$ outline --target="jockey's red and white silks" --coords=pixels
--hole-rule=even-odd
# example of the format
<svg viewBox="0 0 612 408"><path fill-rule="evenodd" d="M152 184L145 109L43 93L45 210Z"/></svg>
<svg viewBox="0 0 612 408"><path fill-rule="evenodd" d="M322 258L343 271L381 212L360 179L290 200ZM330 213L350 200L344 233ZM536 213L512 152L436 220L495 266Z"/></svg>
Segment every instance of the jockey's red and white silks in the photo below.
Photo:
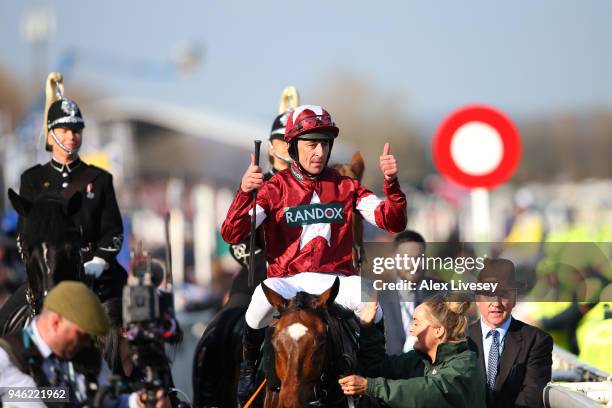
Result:
<svg viewBox="0 0 612 408"><path fill-rule="evenodd" d="M340 280L339 290L335 302L353 311L358 317L366 304L362 301L361 290L361 276L347 276L307 272L303 272L298 275L284 278L268 278L263 283L286 299L292 299L300 290L318 296L333 285L336 275ZM254 291L253 296L245 315L246 321L250 328L258 329L267 327L271 322L276 309L269 303L260 284ZM382 318L383 314L382 309L378 306L374 322L378 323Z"/></svg>
<svg viewBox="0 0 612 408"><path fill-rule="evenodd" d="M352 221L356 209L363 215L364 219L382 229L396 234L406 228L406 199L397 181L384 182L383 189L387 199L382 200L351 178L339 175L336 170L328 167L316 178L298 180L289 169L279 172L263 185L258 194L256 216L258 225L263 224L266 257L268 262L268 277L283 277L295 275L305 271L354 275L355 271L352 262L352 248L353 240ZM252 198L251 194L238 190L222 227L222 236L227 243L235 244L245 239L250 233Z"/></svg>

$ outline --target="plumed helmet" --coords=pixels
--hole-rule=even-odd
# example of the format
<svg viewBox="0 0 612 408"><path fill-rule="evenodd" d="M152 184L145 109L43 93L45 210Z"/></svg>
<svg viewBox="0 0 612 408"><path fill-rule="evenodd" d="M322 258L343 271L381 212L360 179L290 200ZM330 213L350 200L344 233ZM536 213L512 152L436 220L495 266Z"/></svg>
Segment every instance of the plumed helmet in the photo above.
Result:
<svg viewBox="0 0 612 408"><path fill-rule="evenodd" d="M270 141L276 139L284 140L285 133L285 129L288 117L291 112L287 111L278 115L275 119L272 126L270 133L269 139Z"/></svg>
<svg viewBox="0 0 612 408"><path fill-rule="evenodd" d="M47 115L47 129L49 130L57 128L67 128L76 131L81 129L85 126L82 114L78 106L74 101L67 99L61 99L53 102L49 108Z"/></svg>
<svg viewBox="0 0 612 408"><path fill-rule="evenodd" d="M319 106L315 105L300 105L290 112L285 129L285 141L289 143L300 136L305 135L309 133L328 134L332 140L337 137L339 130L334 123L330 114L326 110Z"/></svg>

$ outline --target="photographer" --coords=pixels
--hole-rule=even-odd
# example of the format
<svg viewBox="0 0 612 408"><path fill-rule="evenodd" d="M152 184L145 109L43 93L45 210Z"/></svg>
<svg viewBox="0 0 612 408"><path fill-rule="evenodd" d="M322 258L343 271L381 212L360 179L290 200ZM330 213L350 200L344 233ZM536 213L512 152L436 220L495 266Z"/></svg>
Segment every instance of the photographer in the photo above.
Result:
<svg viewBox="0 0 612 408"><path fill-rule="evenodd" d="M103 336L111 329L109 319L95 294L81 282L73 281L63 281L53 288L48 294L45 300L42 313L26 328L12 333L0 339L0 389L7 387L65 387L69 393L69 401L65 405L80 406L88 404L98 386L103 387L108 383L109 369L97 350L91 343L91 336ZM102 405L106 407L143 407L146 399L142 393L120 394L116 399L107 398ZM42 400L29 400L29 407L45 407ZM8 395L0 395L4 401ZM166 407L162 404L156 404L160 408Z"/></svg>

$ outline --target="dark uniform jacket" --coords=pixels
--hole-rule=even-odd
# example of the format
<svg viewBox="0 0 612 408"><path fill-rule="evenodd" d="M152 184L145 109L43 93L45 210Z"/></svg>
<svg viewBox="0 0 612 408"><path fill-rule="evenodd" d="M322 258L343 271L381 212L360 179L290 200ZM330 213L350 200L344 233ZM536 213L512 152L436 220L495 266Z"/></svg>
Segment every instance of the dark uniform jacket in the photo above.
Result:
<svg viewBox="0 0 612 408"><path fill-rule="evenodd" d="M126 271L116 262L116 257L120 250L123 240L123 225L116 199L111 174L95 166L89 165L79 159L65 166L53 160L43 165L37 165L25 171L21 176L20 195L29 200L33 200L39 195L46 192L56 192L60 194L74 182L81 187L77 189L82 195L82 202L81 209L72 217L75 224L81 228L82 233L83 261L87 262L95 256L104 259L109 265L109 269L104 272L103 276L119 279L124 283L126 278ZM89 177L83 178L84 173Z"/></svg>
<svg viewBox="0 0 612 408"><path fill-rule="evenodd" d="M545 332L516 319L512 318L505 340L495 385L493 392L487 392L487 407L543 407L543 389L551 379L553 338ZM481 323L477 321L469 327L468 336L468 347L477 353L480 367L486 381L485 358L483 349Z"/></svg>

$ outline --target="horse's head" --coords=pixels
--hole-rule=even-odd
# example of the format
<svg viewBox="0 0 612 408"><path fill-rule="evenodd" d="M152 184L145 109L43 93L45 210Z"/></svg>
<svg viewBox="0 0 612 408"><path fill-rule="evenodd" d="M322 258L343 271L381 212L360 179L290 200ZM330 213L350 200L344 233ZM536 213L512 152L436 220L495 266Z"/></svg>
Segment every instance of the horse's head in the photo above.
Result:
<svg viewBox="0 0 612 408"><path fill-rule="evenodd" d="M33 201L28 200L9 189L8 195L12 205L21 217L21 224L19 240L21 256L25 266L31 291L38 298L52 287L57 282L68 279L77 280L81 278L82 264L80 248L81 242L80 232L73 222L71 217L78 212L81 206L81 196L78 192L67 201L57 194L42 194Z"/></svg>
<svg viewBox="0 0 612 408"><path fill-rule="evenodd" d="M341 175L349 177L356 180L361 181L364 173L365 167L364 161L359 151L356 151L352 157L350 163L345 163L332 165L332 167L338 171Z"/></svg>
<svg viewBox="0 0 612 408"><path fill-rule="evenodd" d="M320 295L316 296L300 291L292 300L287 300L262 283L262 288L268 300L280 313L280 319L276 325L272 339L272 344L276 353L276 372L281 383L281 387L279 395L280 407L285 408L294 408L308 406L309 402L316 399L315 388L320 381L325 367L326 359L332 358L327 353L327 335L326 324L324 320L328 308L334 301L338 293L340 279L336 278L332 286Z"/></svg>

